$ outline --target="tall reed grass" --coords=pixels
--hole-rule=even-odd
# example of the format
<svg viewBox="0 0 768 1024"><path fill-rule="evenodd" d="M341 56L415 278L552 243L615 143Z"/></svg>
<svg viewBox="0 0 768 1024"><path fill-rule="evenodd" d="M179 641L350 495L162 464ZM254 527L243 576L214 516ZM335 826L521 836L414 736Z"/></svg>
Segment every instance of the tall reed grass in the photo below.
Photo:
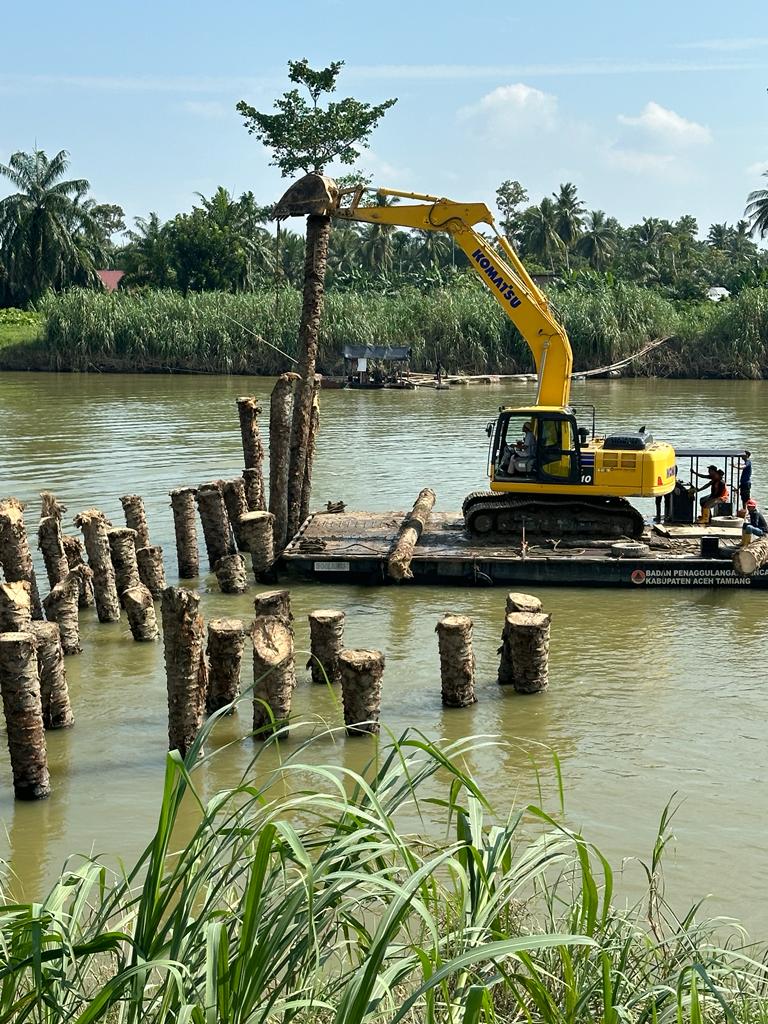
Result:
<svg viewBox="0 0 768 1024"><path fill-rule="evenodd" d="M466 739L440 748L412 731L380 749L365 772L303 763L307 747L298 747L275 769L260 766L266 746L239 785L205 802L195 780L209 723L185 762L170 754L155 836L135 865L116 878L97 859L70 864L42 903L0 905L0 1021L90 1024L101 1020L126 1024L318 1024L478 1024L482 1022L545 1024L670 1024L768 1020L768 989L763 958L717 939L717 922L696 924L695 909L678 919L661 896L660 864L669 826L666 811L647 869L648 895L629 912L615 908L611 866L590 843L535 806L496 815L462 762L486 739ZM173 847L181 805L190 798L198 803L199 825L179 850ZM413 835L406 823L433 820Z"/></svg>

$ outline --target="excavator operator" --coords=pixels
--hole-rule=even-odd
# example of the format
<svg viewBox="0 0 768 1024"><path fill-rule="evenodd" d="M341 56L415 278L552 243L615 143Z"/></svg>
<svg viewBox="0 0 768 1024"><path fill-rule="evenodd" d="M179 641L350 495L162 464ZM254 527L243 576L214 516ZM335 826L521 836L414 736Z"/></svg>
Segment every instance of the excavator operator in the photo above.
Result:
<svg viewBox="0 0 768 1024"><path fill-rule="evenodd" d="M526 421L522 426L523 437L512 446L507 444L500 463L500 470L510 475L514 473L525 475L531 474L535 466L536 448L536 440L531 421Z"/></svg>

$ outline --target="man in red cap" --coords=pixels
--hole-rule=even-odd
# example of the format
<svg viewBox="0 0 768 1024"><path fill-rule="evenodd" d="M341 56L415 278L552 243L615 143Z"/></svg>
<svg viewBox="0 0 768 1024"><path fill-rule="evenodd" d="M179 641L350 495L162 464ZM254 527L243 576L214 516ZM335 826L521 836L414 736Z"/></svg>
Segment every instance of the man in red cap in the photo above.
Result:
<svg viewBox="0 0 768 1024"><path fill-rule="evenodd" d="M746 513L743 526L742 535L742 546L748 546L753 537L762 537L768 534L768 524L765 518L758 508L756 501L751 498L746 501Z"/></svg>

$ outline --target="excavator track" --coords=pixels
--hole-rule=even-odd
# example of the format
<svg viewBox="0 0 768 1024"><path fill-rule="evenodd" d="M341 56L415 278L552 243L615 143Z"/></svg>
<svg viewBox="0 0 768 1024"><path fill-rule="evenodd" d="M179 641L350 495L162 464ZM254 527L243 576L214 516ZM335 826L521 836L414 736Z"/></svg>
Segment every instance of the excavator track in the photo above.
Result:
<svg viewBox="0 0 768 1024"><path fill-rule="evenodd" d="M569 499L559 495L523 494L507 494L488 491L472 492L465 498L462 509L466 527L471 535L486 538L520 536L524 526L527 534L554 537L579 537L591 539L641 538L645 525L642 515L623 498L602 496Z"/></svg>

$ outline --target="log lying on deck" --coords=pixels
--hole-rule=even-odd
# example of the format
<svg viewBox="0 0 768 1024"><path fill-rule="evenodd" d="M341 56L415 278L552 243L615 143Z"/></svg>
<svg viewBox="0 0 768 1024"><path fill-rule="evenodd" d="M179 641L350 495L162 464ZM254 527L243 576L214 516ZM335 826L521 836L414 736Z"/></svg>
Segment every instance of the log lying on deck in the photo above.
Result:
<svg viewBox="0 0 768 1024"><path fill-rule="evenodd" d="M169 718L169 750L178 750L182 757L186 757L202 725L207 687L207 668L203 650L204 640L204 623L199 611L199 595L195 592L169 586L163 593L161 604Z"/></svg>
<svg viewBox="0 0 768 1024"><path fill-rule="evenodd" d="M10 632L0 635L0 684L7 728L7 739L13 776L14 793L17 799L28 800L42 799L50 795L50 785L35 638L29 633Z"/></svg>
<svg viewBox="0 0 768 1024"><path fill-rule="evenodd" d="M91 571L96 602L97 615L100 622L106 623L120 620L120 608L107 531L107 523L104 515L100 510L93 508L75 516L74 523L82 530Z"/></svg>
<svg viewBox="0 0 768 1024"><path fill-rule="evenodd" d="M737 548L732 557L733 568L739 575L746 576L751 575L768 562L768 537L755 539L746 547Z"/></svg>
<svg viewBox="0 0 768 1024"><path fill-rule="evenodd" d="M195 504L196 488L190 487L183 487L170 490L171 505L173 514L177 554L178 574L181 579L195 579L199 574L199 557L196 524L196 508Z"/></svg>
<svg viewBox="0 0 768 1024"><path fill-rule="evenodd" d="M58 583L66 577L69 571L69 565L64 545L61 524L62 515L67 510L55 497L51 492L41 491L42 507L41 518L38 527L38 547L42 554L51 590Z"/></svg>
<svg viewBox="0 0 768 1024"><path fill-rule="evenodd" d="M395 580L409 579L413 576L410 567L415 548L422 533L427 524L435 503L436 497L435 492L429 488L424 488L420 492L412 509L405 517L396 537L390 554L388 558L387 569L388 575Z"/></svg>
<svg viewBox="0 0 768 1024"><path fill-rule="evenodd" d="M25 527L23 511L24 504L13 497L0 501L0 565L8 582L27 581L30 585L30 592L32 603L32 618L38 620L43 620L43 609L38 589Z"/></svg>
<svg viewBox="0 0 768 1024"><path fill-rule="evenodd" d="M254 652L253 667L254 686L253 693L253 727L255 738L263 740L276 731L286 727L290 717L293 690L296 684L293 633L289 625L283 618L275 616L263 616L255 619L251 631Z"/></svg>

